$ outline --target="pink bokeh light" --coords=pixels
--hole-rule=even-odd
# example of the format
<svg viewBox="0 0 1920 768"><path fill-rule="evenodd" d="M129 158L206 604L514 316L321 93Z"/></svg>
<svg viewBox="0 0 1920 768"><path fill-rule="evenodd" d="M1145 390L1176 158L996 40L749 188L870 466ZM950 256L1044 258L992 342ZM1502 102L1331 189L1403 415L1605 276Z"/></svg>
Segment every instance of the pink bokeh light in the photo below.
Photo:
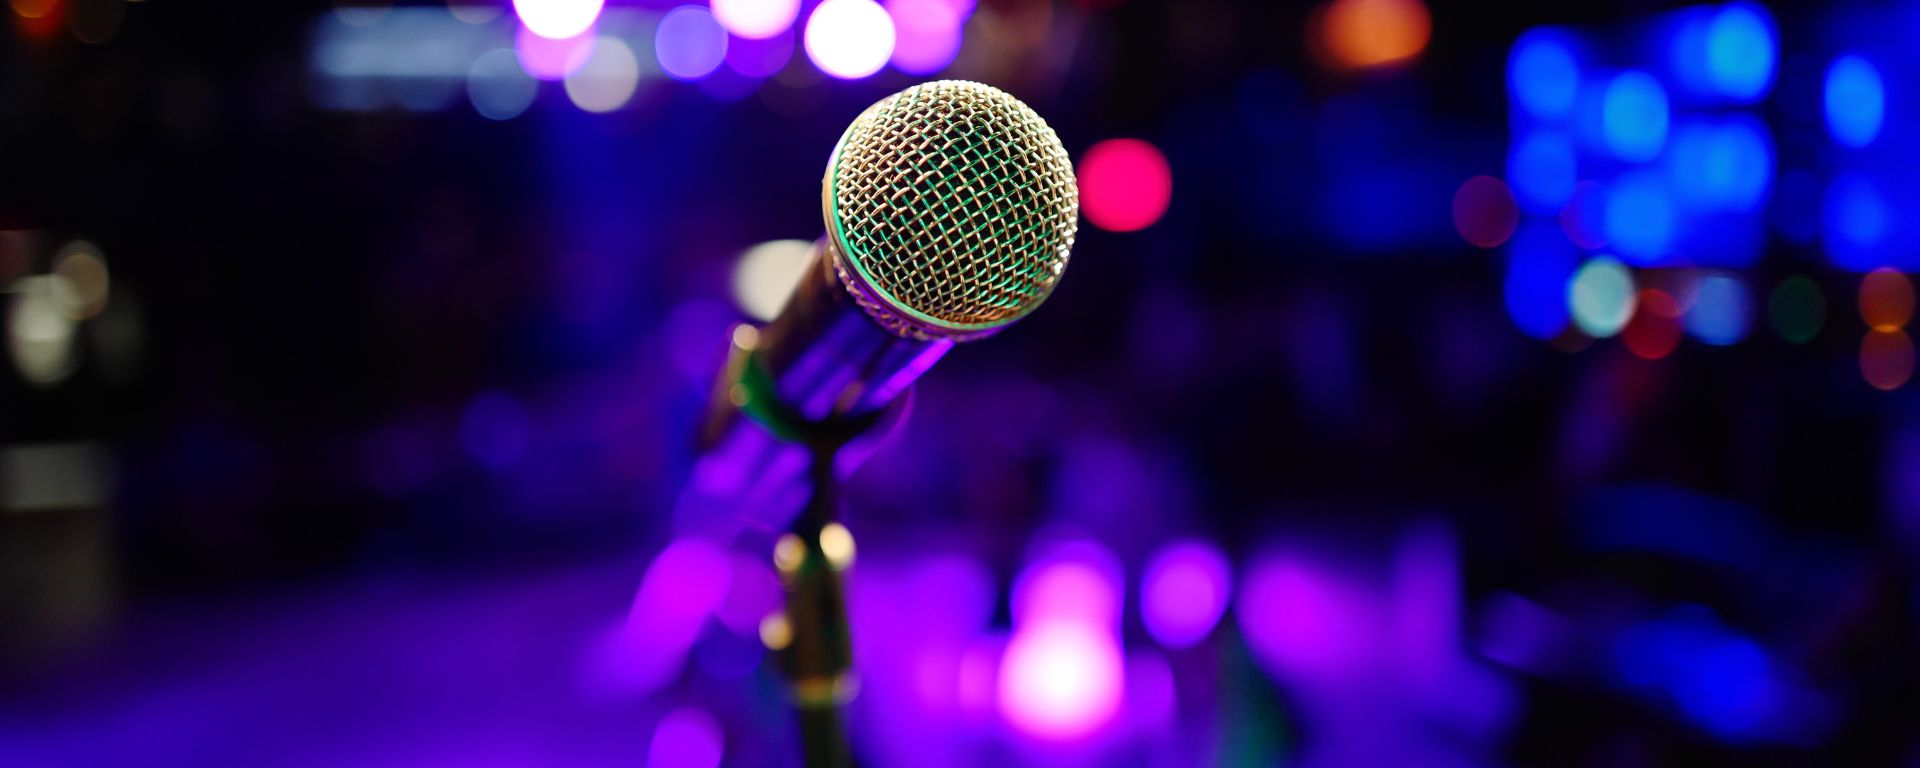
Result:
<svg viewBox="0 0 1920 768"><path fill-rule="evenodd" d="M1153 224L1163 216L1170 203L1172 191L1171 171L1165 157L1153 144L1137 139L1110 139L1095 144L1083 156L1077 172L1083 214L1095 227L1116 232L1137 231Z"/></svg>
<svg viewBox="0 0 1920 768"><path fill-rule="evenodd" d="M1227 558L1211 545L1195 539L1172 543L1161 550L1148 565L1142 580L1142 618L1150 634L1164 646L1176 649L1189 647L1201 641L1211 632L1223 613L1231 591L1231 574Z"/></svg>
<svg viewBox="0 0 1920 768"><path fill-rule="evenodd" d="M1002 714L1012 726L1032 736L1050 740L1066 741L1089 737L1112 720L1121 707L1126 676L1117 640L1110 632L1075 621L1049 621L1019 630L1008 644L998 680L997 699Z"/></svg>
<svg viewBox="0 0 1920 768"><path fill-rule="evenodd" d="M940 71L952 63L961 47L962 39L961 27L964 17L948 0L889 0L886 7L893 19L897 37L890 62L898 69L911 74L927 75Z"/></svg>
<svg viewBox="0 0 1920 768"><path fill-rule="evenodd" d="M515 51L523 70L534 78L551 81L560 80L580 69L592 54L596 35L590 30L571 38L559 39L546 38L522 26L515 35Z"/></svg>

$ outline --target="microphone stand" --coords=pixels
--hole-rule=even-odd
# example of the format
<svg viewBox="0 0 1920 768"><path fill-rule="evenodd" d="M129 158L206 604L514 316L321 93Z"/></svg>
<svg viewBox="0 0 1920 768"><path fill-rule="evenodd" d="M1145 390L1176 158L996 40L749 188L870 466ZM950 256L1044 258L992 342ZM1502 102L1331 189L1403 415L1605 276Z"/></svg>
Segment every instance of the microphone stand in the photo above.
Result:
<svg viewBox="0 0 1920 768"><path fill-rule="evenodd" d="M853 768L854 761L842 721L844 706L858 691L858 680L852 667L851 632L847 617L843 575L853 562L853 539L840 520L840 478L835 464L842 448L880 423L898 418L911 401L910 392L885 408L854 415L835 414L811 419L780 396L777 388L750 348L736 344L734 358L729 361L730 401L775 436L804 446L809 454L807 503L775 545L773 559L782 581L786 598L784 647L778 647L799 721L805 768Z"/></svg>

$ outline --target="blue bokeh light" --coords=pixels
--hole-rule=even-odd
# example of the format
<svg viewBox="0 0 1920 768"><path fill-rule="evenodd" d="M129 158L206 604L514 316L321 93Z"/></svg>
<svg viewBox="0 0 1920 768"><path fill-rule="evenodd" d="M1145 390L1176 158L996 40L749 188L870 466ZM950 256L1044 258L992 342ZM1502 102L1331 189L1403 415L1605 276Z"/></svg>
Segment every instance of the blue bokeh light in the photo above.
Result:
<svg viewBox="0 0 1920 768"><path fill-rule="evenodd" d="M1751 638L1723 625L1710 610L1695 604L1674 609L1668 615L1634 624L1620 634L1614 647L1618 674L1630 686L1664 694L1689 720L1722 737L1736 739L1752 734L1778 707L1783 693L1765 651Z"/></svg>
<svg viewBox="0 0 1920 768"><path fill-rule="evenodd" d="M1682 124L1675 129L1668 156L1667 172L1678 202L1693 210L1742 212L1754 210L1765 197L1773 173L1774 151L1764 126L1748 117L1717 124L1701 122Z"/></svg>
<svg viewBox="0 0 1920 768"><path fill-rule="evenodd" d="M1685 330L1709 345L1722 346L1734 344L1746 336L1751 325L1752 303L1749 291L1741 281L1731 275L1713 274L1702 278L1697 286L1695 298L1684 319Z"/></svg>
<svg viewBox="0 0 1920 768"><path fill-rule="evenodd" d="M1564 35L1554 30L1536 29L1525 34L1515 43L1509 60L1508 77L1513 97L1518 105L1537 119L1552 120L1567 117L1574 108L1578 90L1579 66Z"/></svg>
<svg viewBox="0 0 1920 768"><path fill-rule="evenodd" d="M1846 55L1836 59L1827 71L1824 89L1824 109L1829 132L1838 143L1851 147L1862 147L1874 141L1881 131L1885 114L1885 93L1882 78L1875 66L1860 56Z"/></svg>
<svg viewBox="0 0 1920 768"><path fill-rule="evenodd" d="M1855 173L1841 176L1829 185L1823 205L1823 242L1831 259L1841 267L1863 271L1880 266L1880 245L1886 240L1891 224L1891 213L1887 200L1876 183L1864 176Z"/></svg>
<svg viewBox="0 0 1920 768"><path fill-rule="evenodd" d="M1639 71L1628 71L1615 76L1606 87L1602 108L1602 134L1606 145L1618 159L1633 162L1644 162L1657 157L1666 142L1669 126L1669 105L1666 91L1652 75Z"/></svg>
<svg viewBox="0 0 1920 768"><path fill-rule="evenodd" d="M1608 188L1603 220L1603 227L1608 239L1624 260L1636 265L1646 265L1658 262L1667 255L1675 234L1676 218L1669 190L1657 174L1647 171L1625 173Z"/></svg>
<svg viewBox="0 0 1920 768"><path fill-rule="evenodd" d="M1773 81L1776 55L1776 36L1773 21L1764 9L1751 4L1735 3L1720 10L1706 28L1705 41L1705 61L1708 80L1719 94L1737 101L1751 101L1764 95Z"/></svg>
<svg viewBox="0 0 1920 768"><path fill-rule="evenodd" d="M1535 131L1529 133L1514 146L1508 161L1508 178L1520 206L1530 213L1547 214L1556 212L1566 205L1571 198L1578 181L1577 153L1571 138L1561 132Z"/></svg>
<svg viewBox="0 0 1920 768"><path fill-rule="evenodd" d="M1508 312L1522 332L1539 339L1550 339L1559 335L1567 326L1569 319L1565 298L1568 283L1578 263L1578 252L1551 221L1534 220L1524 223L1508 245L1509 261L1503 292Z"/></svg>

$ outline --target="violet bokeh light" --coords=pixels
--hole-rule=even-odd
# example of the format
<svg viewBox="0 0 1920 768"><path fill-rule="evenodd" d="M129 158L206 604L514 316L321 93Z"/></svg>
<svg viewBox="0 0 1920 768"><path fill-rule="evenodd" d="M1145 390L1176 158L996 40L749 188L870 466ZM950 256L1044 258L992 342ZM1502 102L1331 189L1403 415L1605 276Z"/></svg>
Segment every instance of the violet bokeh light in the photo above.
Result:
<svg viewBox="0 0 1920 768"><path fill-rule="evenodd" d="M729 594L734 567L725 551L712 542L692 537L677 540L664 549L647 568L624 625L615 633L604 668L619 687L644 691L656 689L679 673L693 644Z"/></svg>
<svg viewBox="0 0 1920 768"><path fill-rule="evenodd" d="M1126 678L1119 638L1123 573L1117 557L1093 541L1074 541L1051 546L1041 552L1016 580L1011 601L1015 630L1008 642L997 680L996 700L1003 718L1019 732L1047 741L1077 741L1092 736L1113 721L1122 704Z"/></svg>
<svg viewBox="0 0 1920 768"><path fill-rule="evenodd" d="M559 80L579 70L586 62L593 50L596 36L589 31L570 38L560 39L546 38L524 27L515 34L515 52L524 71L536 79L552 81Z"/></svg>
<svg viewBox="0 0 1920 768"><path fill-rule="evenodd" d="M1338 676L1350 672L1373 653L1366 645L1372 633L1365 620L1371 596L1351 587L1328 571L1291 558L1269 556L1255 561L1246 573L1236 605L1236 616L1255 660L1271 673L1289 676Z"/></svg>
<svg viewBox="0 0 1920 768"><path fill-rule="evenodd" d="M1121 586L1123 574L1118 559L1104 547L1091 541L1075 541L1049 546L1016 578L1012 593L1012 616L1017 626L1069 620L1108 630L1117 630L1121 616Z"/></svg>
<svg viewBox="0 0 1920 768"><path fill-rule="evenodd" d="M671 77L681 80L696 80L707 76L720 66L725 59L729 42L726 32L707 9L693 5L684 5L670 10L661 19L655 35L655 50L661 69Z"/></svg>
<svg viewBox="0 0 1920 768"><path fill-rule="evenodd" d="M725 55L726 65L736 73L751 78L761 78L771 76L785 67L793 57L794 37L790 32L783 31L765 39L734 39L729 41Z"/></svg>
<svg viewBox="0 0 1920 768"><path fill-rule="evenodd" d="M724 735L718 722L709 713L690 707L676 710L667 714L658 725L648 751L647 768L720 768L724 755Z"/></svg>
<svg viewBox="0 0 1920 768"><path fill-rule="evenodd" d="M893 20L897 37L890 61L899 70L912 74L927 75L940 71L952 63L960 48L962 40L961 26L965 16L947 0L889 0L886 7Z"/></svg>
<svg viewBox="0 0 1920 768"><path fill-rule="evenodd" d="M1165 647L1176 649L1190 647L1204 639L1214 628L1224 611L1231 591L1231 575L1228 559L1215 547L1198 539L1172 543L1161 550L1148 565L1142 580L1141 604L1142 618L1149 633Z"/></svg>

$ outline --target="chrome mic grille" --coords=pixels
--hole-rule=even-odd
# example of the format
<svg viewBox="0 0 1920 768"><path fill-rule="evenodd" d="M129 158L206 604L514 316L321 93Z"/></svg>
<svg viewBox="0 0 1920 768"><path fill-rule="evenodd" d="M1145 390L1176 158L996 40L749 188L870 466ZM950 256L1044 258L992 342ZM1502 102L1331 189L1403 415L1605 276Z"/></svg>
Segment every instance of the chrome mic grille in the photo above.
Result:
<svg viewBox="0 0 1920 768"><path fill-rule="evenodd" d="M896 334L914 338L963 340L987 335L1030 313L1050 294L1066 267L1077 228L1078 194L1071 161L1053 130L1024 103L1000 90L980 83L949 80L920 84L883 99L861 114L842 137L824 178L823 203L835 270L867 312Z"/></svg>

